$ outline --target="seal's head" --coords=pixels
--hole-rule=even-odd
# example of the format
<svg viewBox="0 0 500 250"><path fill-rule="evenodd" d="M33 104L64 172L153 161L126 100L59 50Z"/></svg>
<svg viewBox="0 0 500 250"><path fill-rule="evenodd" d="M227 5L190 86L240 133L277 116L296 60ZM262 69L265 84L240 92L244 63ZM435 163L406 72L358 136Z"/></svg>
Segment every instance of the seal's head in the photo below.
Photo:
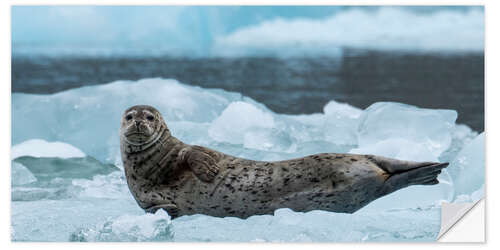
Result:
<svg viewBox="0 0 500 250"><path fill-rule="evenodd" d="M120 130L121 138L129 144L139 146L149 144L157 140L161 136L162 132L169 132L167 127L159 111L152 107L147 105L137 105L127 109L124 113L121 120L121 128Z"/></svg>

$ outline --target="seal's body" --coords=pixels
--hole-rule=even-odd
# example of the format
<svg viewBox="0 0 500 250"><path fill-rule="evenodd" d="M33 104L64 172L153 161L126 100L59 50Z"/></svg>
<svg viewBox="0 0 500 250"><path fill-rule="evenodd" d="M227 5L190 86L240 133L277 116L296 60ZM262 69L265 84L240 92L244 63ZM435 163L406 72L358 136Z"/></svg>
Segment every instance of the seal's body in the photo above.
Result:
<svg viewBox="0 0 500 250"><path fill-rule="evenodd" d="M375 199L410 185L428 185L437 184L437 176L448 163L410 162L369 155L323 153L290 160L270 162L248 160L231 156L205 147L187 145L171 135L159 112L150 106L134 106L127 110L122 120L121 133L121 149L127 182L131 191L139 206L149 212L163 208L173 217L198 213L220 217L231 216L246 218L252 215L271 214L278 208L290 208L297 211L323 210L337 212L353 213Z"/></svg>

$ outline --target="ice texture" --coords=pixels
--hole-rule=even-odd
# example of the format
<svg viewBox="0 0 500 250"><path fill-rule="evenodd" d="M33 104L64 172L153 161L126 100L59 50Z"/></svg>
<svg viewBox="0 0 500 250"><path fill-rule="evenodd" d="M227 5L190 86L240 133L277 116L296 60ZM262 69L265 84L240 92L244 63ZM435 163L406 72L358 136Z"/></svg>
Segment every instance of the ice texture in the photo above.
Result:
<svg viewBox="0 0 500 250"><path fill-rule="evenodd" d="M73 158L74 157L85 157L85 155L82 151L75 147L69 144L62 142L48 142L43 140L37 139L31 139L18 144L13 146L11 150L11 160L22 156L43 157Z"/></svg>
<svg viewBox="0 0 500 250"><path fill-rule="evenodd" d="M359 148L351 152L356 153L368 153L405 160L422 161L437 161L439 156L443 152L450 146L452 139L452 131L455 126L455 122L457 115L456 111L452 110L440 110L424 109L409 105L399 103L379 102L368 107L363 113L358 130L358 136Z"/></svg>
<svg viewBox="0 0 500 250"><path fill-rule="evenodd" d="M13 128L12 143L17 144L29 139L37 138L49 141L63 141L77 147L87 154L92 156L102 161L114 162L119 150L119 132L121 116L128 107L139 104L146 104L151 105L161 110L164 118L168 123L179 121L186 122L209 122L218 117L223 110L233 101L245 99L239 94L231 93L220 95L218 90L209 90L205 91L197 87L183 85L174 80L146 79L135 82L120 81L104 85L78 88L50 95L36 95L17 93L13 94L12 111L12 124Z"/></svg>
<svg viewBox="0 0 500 250"><path fill-rule="evenodd" d="M244 220L232 217L218 218L200 215L184 216L172 222L175 233L174 241L190 242L194 241L211 242L231 241L242 242L362 242L366 241L373 242L400 241L433 241L439 230L439 221L432 219L439 216L439 208L429 208L421 210L415 209L379 211L361 211L355 214L334 213L316 210L305 213L297 212L285 208L276 210L273 215L252 216Z"/></svg>
<svg viewBox="0 0 500 250"><path fill-rule="evenodd" d="M119 169L115 166L111 164L104 164L91 157L63 159L65 158L44 158L46 157L39 158L28 156L24 156L14 160L14 161L22 164L27 168L41 181L47 181L59 178L85 178L90 179L94 176L100 174L108 174Z"/></svg>
<svg viewBox="0 0 500 250"><path fill-rule="evenodd" d="M483 132L462 148L451 164L448 171L454 180L456 196L457 195L469 194L479 189L485 182L485 133Z"/></svg>
<svg viewBox="0 0 500 250"><path fill-rule="evenodd" d="M242 144L245 140L245 134L249 129L272 128L275 126L273 116L268 112L262 110L249 103L239 101L230 104L212 123L209 129L209 135L215 140L221 142L228 142L234 144Z"/></svg>
<svg viewBox="0 0 500 250"><path fill-rule="evenodd" d="M22 201L12 202L11 207L12 218L11 225L15 232L12 238L13 241L39 241L43 242L50 241L69 241L72 234L83 228L93 228L112 218L116 218L125 214L134 214L138 216L145 214L136 204L133 198L113 200L107 199L81 199L69 198L70 199L58 200L45 199L34 201Z"/></svg>
<svg viewBox="0 0 500 250"><path fill-rule="evenodd" d="M13 150L12 165L12 237L14 241L265 241L273 242L382 241L434 241L439 229L441 201L463 201L476 200L484 195L484 133L479 135L464 125L455 124L456 111L425 109L398 103L376 103L364 110L332 100L324 107L323 112L305 115L287 115L274 113L263 105L238 93L189 86L170 79L145 79L137 81L119 81L104 85L84 87L49 95L36 95L16 93L12 94L12 136ZM282 160L326 152L374 154L414 161L451 161L450 167L439 176L440 184L431 186L411 186L376 200L353 214L313 211L306 213L295 212L289 209L279 209L272 215L253 216L245 220L231 217L219 218L202 215L183 216L170 222L165 215L147 215L138 207L127 186L119 152L119 132L120 118L124 109L136 104L149 104L155 106L163 115L173 135L187 143L205 146L239 157L267 161Z"/></svg>
<svg viewBox="0 0 500 250"><path fill-rule="evenodd" d="M350 153L361 154L370 154L405 160L438 162L440 155L450 147L457 114L454 110L446 110L424 109L409 105L397 103L381 102L369 106L362 114L358 130L358 137L359 147L351 150ZM439 175L440 184L433 186L412 186L383 197L368 205L366 209L413 207L434 205L442 201L450 201L453 197L453 182L446 169Z"/></svg>
<svg viewBox="0 0 500 250"><path fill-rule="evenodd" d="M171 220L169 215L163 210L159 210L154 214L145 214L140 216L128 215L123 215L115 219L106 221L94 228L85 229L81 229L71 234L70 241L105 241L109 242L126 241L170 241L173 237L173 232L171 229Z"/></svg>
<svg viewBox="0 0 500 250"><path fill-rule="evenodd" d="M14 162L12 162L11 175L11 182L12 186L18 186L27 184L32 183L37 181L37 179L25 166L20 163Z"/></svg>

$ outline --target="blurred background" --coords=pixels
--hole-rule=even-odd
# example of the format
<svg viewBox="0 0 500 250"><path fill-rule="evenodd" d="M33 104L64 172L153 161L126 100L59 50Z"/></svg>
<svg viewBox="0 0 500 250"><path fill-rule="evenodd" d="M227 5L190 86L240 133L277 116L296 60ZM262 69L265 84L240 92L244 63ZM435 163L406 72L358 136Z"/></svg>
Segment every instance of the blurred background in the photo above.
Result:
<svg viewBox="0 0 500 250"><path fill-rule="evenodd" d="M484 130L484 7L422 6L402 7L320 6L106 6L12 6L12 92L48 94L88 85L104 84L117 80L135 80L152 77L173 78L186 84L239 92L264 104L276 113L295 114L321 113L325 104L332 99L362 108L379 101L396 101L428 108L454 109L459 113L457 123L463 123L480 132Z"/></svg>

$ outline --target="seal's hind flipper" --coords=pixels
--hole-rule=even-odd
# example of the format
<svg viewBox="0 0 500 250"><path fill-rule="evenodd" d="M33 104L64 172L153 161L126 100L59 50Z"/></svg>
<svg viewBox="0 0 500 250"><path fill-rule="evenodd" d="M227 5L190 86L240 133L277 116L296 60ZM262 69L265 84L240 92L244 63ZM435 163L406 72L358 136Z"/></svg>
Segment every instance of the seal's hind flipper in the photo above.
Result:
<svg viewBox="0 0 500 250"><path fill-rule="evenodd" d="M437 164L439 163L433 162L417 162L400 160L379 156L367 155L367 158L376 163L378 167L379 167L388 173L392 174L409 171L409 170L423 167Z"/></svg>
<svg viewBox="0 0 500 250"><path fill-rule="evenodd" d="M194 147L189 147L185 153L184 159L195 175L201 180L205 182L212 182L215 178L215 177L219 172L219 167L216 161L213 156L202 147L196 146L192 146Z"/></svg>
<svg viewBox="0 0 500 250"><path fill-rule="evenodd" d="M411 185L431 185L438 184L437 176L441 173L441 170L449 165L449 163L415 163L414 165L421 164L417 167L409 168L405 171L401 170L397 172L392 173L385 182L383 186L381 191L383 195L391 193L402 188L407 187Z"/></svg>

